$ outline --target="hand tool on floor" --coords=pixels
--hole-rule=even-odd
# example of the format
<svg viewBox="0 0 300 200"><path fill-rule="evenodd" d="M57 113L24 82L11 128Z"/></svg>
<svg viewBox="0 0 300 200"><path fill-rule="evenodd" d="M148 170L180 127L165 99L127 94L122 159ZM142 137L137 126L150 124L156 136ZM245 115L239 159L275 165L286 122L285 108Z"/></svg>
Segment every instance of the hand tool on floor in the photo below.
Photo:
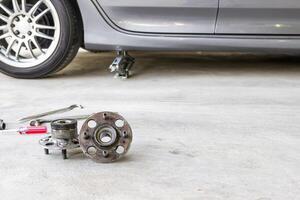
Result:
<svg viewBox="0 0 300 200"><path fill-rule="evenodd" d="M21 134L22 135L32 135L43 134L47 134L48 132L47 127L45 126L40 126L36 127L32 126L27 126L29 127L21 127L17 129L4 130L0 131L0 134L17 133Z"/></svg>
<svg viewBox="0 0 300 200"><path fill-rule="evenodd" d="M21 123L29 121L40 118L51 115L63 113L70 111L76 108L84 109L82 108L85 108L81 105L71 105L71 106L64 108L51 111L43 113L30 116L20 119L19 122Z"/></svg>

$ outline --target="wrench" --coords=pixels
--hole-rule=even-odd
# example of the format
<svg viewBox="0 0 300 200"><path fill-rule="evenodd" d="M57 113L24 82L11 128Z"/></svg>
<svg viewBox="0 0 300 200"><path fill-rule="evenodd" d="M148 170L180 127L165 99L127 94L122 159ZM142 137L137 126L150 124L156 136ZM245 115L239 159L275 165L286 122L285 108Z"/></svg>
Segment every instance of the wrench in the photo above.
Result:
<svg viewBox="0 0 300 200"><path fill-rule="evenodd" d="M76 108L84 109L82 108L85 108L81 105L71 105L71 106L64 108L51 111L35 115L26 117L19 120L20 123L22 123L36 119L51 115L62 113L64 113L72 110Z"/></svg>

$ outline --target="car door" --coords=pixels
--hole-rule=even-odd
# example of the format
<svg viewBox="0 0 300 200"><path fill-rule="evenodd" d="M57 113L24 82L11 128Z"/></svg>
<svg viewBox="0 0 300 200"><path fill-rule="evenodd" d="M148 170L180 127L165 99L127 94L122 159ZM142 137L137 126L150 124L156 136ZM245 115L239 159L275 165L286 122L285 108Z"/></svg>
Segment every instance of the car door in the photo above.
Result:
<svg viewBox="0 0 300 200"><path fill-rule="evenodd" d="M218 0L152 0L148 1L140 0L97 0L103 10L109 19L117 26L122 29L135 32L158 33L187 33L212 34L214 33L216 18L218 7Z"/></svg>
<svg viewBox="0 0 300 200"><path fill-rule="evenodd" d="M276 35L296 34L300 34L300 0L220 0L219 14L216 29L216 33L219 34L272 34Z"/></svg>

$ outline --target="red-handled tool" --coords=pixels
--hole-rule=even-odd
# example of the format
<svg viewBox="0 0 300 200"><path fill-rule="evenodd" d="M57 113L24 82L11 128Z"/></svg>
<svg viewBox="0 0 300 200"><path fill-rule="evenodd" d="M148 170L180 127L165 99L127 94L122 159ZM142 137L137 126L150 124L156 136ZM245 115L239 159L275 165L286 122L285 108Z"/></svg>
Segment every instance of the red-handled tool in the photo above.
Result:
<svg viewBox="0 0 300 200"><path fill-rule="evenodd" d="M22 135L33 135L42 134L46 134L48 133L47 128L46 126L30 126L28 127L22 127L18 129L16 129L0 131L0 134L5 133L3 134L8 133L18 133Z"/></svg>

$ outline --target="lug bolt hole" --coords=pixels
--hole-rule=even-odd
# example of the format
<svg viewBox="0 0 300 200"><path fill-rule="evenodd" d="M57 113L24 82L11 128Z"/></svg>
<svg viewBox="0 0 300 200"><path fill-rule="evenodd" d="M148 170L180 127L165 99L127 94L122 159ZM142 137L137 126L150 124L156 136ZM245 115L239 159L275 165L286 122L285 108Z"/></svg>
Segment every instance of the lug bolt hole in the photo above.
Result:
<svg viewBox="0 0 300 200"><path fill-rule="evenodd" d="M116 120L115 125L120 128L122 128L125 124L125 122L124 121L119 119L120 120Z"/></svg>
<svg viewBox="0 0 300 200"><path fill-rule="evenodd" d="M97 153L97 149L94 147L92 146L87 149L87 153L90 155L95 155Z"/></svg>

